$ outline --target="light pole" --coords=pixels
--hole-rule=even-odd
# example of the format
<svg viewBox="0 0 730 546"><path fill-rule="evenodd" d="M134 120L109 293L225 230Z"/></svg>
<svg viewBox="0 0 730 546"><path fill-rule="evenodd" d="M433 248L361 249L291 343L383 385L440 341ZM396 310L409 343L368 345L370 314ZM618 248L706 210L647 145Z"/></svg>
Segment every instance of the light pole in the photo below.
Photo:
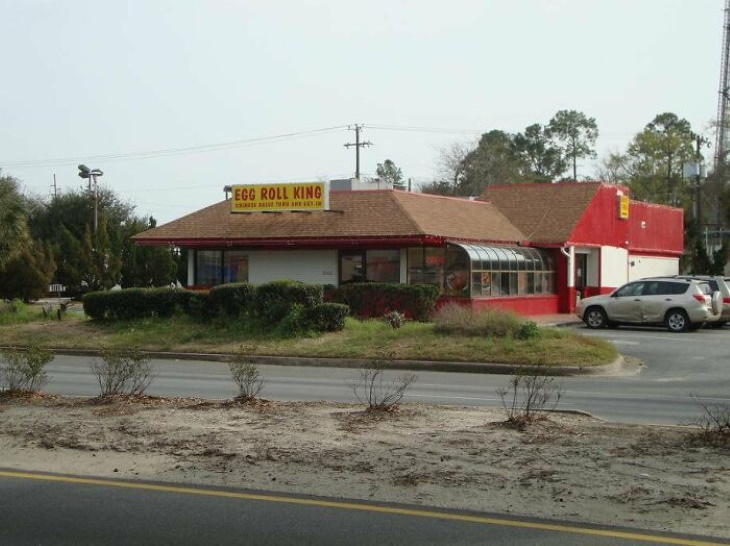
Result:
<svg viewBox="0 0 730 546"><path fill-rule="evenodd" d="M78 175L82 178L89 180L89 192L92 196L94 200L94 233L96 233L98 228L98 186L97 177L102 176L104 172L99 169L89 169L85 164L80 164L78 167L79 171ZM93 183L93 195L92 192L92 181Z"/></svg>

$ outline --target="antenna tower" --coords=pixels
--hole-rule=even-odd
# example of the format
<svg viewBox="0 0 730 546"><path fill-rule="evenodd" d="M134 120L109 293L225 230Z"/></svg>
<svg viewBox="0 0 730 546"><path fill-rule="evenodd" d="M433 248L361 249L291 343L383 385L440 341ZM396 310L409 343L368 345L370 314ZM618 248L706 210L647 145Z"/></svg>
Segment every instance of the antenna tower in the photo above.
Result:
<svg viewBox="0 0 730 546"><path fill-rule="evenodd" d="M726 0L724 12L723 37L721 68L718 103L717 126L715 149L715 172L720 175L721 183L725 183L726 171L730 149L730 34L730 0Z"/></svg>

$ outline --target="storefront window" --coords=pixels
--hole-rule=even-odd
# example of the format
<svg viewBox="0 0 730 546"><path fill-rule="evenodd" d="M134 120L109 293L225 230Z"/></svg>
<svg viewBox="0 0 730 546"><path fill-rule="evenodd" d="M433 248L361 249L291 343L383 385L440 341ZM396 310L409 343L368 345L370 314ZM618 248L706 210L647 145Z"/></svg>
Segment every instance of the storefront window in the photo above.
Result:
<svg viewBox="0 0 730 546"><path fill-rule="evenodd" d="M446 249L445 262L445 277L444 294L448 296L469 296L469 256L460 247L450 247ZM481 278L478 283L481 284ZM473 279L472 284L474 285Z"/></svg>
<svg viewBox="0 0 730 546"><path fill-rule="evenodd" d="M220 284L222 280L222 251L218 250L198 250L196 254L195 284L199 285L210 286Z"/></svg>
<svg viewBox="0 0 730 546"><path fill-rule="evenodd" d="M442 248L408 248L408 262L407 266L408 274L408 284L417 284L422 283L438 285L443 290L445 255L445 250Z"/></svg>
<svg viewBox="0 0 730 546"><path fill-rule="evenodd" d="M343 284L355 282L365 282L364 256L364 252L360 251L351 252L347 251L343 251L340 255L340 283Z"/></svg>
<svg viewBox="0 0 730 546"><path fill-rule="evenodd" d="M549 294L554 292L555 276L552 259L549 254L541 250L527 247L487 247L465 244L452 244L446 254L446 295L457 295L450 290L449 276L452 270L464 270L465 278L470 280L469 287L471 297L508 296Z"/></svg>
<svg viewBox="0 0 730 546"><path fill-rule="evenodd" d="M224 251L224 256L223 283L239 282L248 282L248 253L245 251Z"/></svg>
<svg viewBox="0 0 730 546"><path fill-rule="evenodd" d="M400 249L376 249L374 250L344 250L340 252L340 284L356 282L377 282L396 283L400 282Z"/></svg>
<svg viewBox="0 0 730 546"><path fill-rule="evenodd" d="M396 283L400 282L400 250L370 250L366 251L367 267L367 281L378 282Z"/></svg>

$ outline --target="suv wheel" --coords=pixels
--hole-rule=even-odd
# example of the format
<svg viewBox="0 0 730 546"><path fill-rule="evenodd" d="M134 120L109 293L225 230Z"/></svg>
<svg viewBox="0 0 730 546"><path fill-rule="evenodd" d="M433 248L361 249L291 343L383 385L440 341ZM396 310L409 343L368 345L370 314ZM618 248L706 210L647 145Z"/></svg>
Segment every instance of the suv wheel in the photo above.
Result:
<svg viewBox="0 0 730 546"><path fill-rule="evenodd" d="M665 325L670 331L678 333L687 331L690 327L690 322L686 312L680 309L673 309L668 312L665 318Z"/></svg>
<svg viewBox="0 0 730 546"><path fill-rule="evenodd" d="M584 317L584 321L589 328L594 329L599 329L604 328L607 324L607 316L605 312L602 308L598 307L591 307L586 310Z"/></svg>

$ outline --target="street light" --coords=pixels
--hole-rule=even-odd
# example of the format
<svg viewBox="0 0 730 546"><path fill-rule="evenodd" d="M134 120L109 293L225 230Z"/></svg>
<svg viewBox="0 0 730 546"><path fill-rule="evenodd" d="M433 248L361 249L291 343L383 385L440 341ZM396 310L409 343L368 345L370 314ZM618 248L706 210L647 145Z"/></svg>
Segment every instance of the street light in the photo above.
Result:
<svg viewBox="0 0 730 546"><path fill-rule="evenodd" d="M94 214L94 232L96 233L98 226L98 186L97 177L102 176L104 172L99 169L89 169L85 164L80 164L78 167L79 171L78 175L82 178L89 180L89 193L92 194L92 181L93 183Z"/></svg>

